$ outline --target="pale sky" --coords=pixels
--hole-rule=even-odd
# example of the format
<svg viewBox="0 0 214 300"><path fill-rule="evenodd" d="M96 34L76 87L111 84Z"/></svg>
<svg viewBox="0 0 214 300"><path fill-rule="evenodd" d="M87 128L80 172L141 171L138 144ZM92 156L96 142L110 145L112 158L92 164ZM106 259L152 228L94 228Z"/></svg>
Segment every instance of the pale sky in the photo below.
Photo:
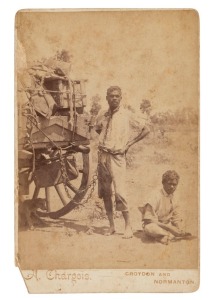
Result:
<svg viewBox="0 0 214 300"><path fill-rule="evenodd" d="M17 29L17 36L23 47L28 61L36 60L45 57L53 56L57 50L66 49L73 55L72 67L75 78L84 78L88 79L86 87L88 100L95 94L100 94L105 104L106 89L111 85L119 85L122 89L124 102L138 109L142 98L151 100L153 108L159 110L176 109L182 107L190 106L197 109L199 93L199 22L197 13L192 10L171 10L165 11L161 10L147 11L137 10L139 11L120 11L114 12L110 11L61 12L35 12L23 11L18 14L16 19Z"/></svg>

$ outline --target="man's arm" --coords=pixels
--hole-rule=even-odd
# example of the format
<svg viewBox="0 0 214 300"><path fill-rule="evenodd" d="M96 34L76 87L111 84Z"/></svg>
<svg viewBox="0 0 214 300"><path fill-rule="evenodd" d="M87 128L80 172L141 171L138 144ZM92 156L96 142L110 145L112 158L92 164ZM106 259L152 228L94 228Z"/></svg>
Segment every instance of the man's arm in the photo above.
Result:
<svg viewBox="0 0 214 300"><path fill-rule="evenodd" d="M139 134L133 139L129 141L128 142L126 145L124 151L123 149L123 153L127 153L127 152L132 145L138 142L144 138L149 134L150 130L145 126Z"/></svg>

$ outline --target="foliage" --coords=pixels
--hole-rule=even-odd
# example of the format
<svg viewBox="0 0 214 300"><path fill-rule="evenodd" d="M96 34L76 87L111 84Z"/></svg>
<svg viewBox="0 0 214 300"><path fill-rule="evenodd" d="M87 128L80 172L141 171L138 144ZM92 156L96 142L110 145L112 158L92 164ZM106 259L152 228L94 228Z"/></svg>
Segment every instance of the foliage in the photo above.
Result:
<svg viewBox="0 0 214 300"><path fill-rule="evenodd" d="M135 113L135 109L130 105L124 105L124 107L133 113Z"/></svg>
<svg viewBox="0 0 214 300"><path fill-rule="evenodd" d="M198 123L198 115L197 111L190 107L185 107L185 108L174 110L176 111L167 110L169 111L155 113L155 114L151 116L151 121L153 124L162 125L180 125L178 124L187 125L197 125Z"/></svg>
<svg viewBox="0 0 214 300"><path fill-rule="evenodd" d="M91 115L96 116L99 112L101 108L102 107L100 103L101 101L101 97L97 94L91 98L91 107L90 111Z"/></svg>
<svg viewBox="0 0 214 300"><path fill-rule="evenodd" d="M66 62L70 62L72 57L72 56L68 50L62 49L61 51L57 51L56 55L56 59L60 61Z"/></svg>
<svg viewBox="0 0 214 300"><path fill-rule="evenodd" d="M143 99L140 105L140 109L144 112L149 108L151 108L151 104L150 100L144 99Z"/></svg>

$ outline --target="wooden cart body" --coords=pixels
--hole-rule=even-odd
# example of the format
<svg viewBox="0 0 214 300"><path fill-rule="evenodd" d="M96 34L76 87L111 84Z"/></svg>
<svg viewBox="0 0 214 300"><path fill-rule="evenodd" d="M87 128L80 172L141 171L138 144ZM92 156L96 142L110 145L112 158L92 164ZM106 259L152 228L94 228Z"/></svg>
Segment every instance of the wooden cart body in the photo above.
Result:
<svg viewBox="0 0 214 300"><path fill-rule="evenodd" d="M86 80L78 80L70 78L69 72L65 71L68 65L65 62L53 61L50 67L50 62L45 65L38 65L31 67L28 71L32 83L30 87L23 87L20 92L21 94L25 93L28 99L27 103L18 106L18 120L19 124L18 139L19 195L28 194L30 185L33 181L35 188L33 195L33 199L38 197L41 188L45 188L45 192L47 204L47 212L42 213L53 218L57 218L69 212L79 204L87 192L90 180L90 115L85 112L86 103L85 84ZM55 211L51 211L51 188L54 187L62 203L62 207ZM76 159L77 155L81 157L82 162L81 167L77 166ZM78 181L77 187L73 182Z"/></svg>

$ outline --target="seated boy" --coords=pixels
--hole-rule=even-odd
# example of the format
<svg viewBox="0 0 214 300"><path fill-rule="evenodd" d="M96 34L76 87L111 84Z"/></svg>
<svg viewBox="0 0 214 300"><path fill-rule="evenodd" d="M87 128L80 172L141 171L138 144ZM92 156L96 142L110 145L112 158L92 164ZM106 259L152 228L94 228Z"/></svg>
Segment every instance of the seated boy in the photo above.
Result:
<svg viewBox="0 0 214 300"><path fill-rule="evenodd" d="M168 244L171 240L175 240L177 238L182 238L192 235L185 232L181 229L182 223L182 219L179 213L179 207L174 198L174 193L177 187L179 180L179 175L173 170L167 170L162 176L162 182L163 188L157 192L144 203L143 207L138 207L142 214L143 227L146 234L147 235L154 238L154 239L163 244Z"/></svg>

